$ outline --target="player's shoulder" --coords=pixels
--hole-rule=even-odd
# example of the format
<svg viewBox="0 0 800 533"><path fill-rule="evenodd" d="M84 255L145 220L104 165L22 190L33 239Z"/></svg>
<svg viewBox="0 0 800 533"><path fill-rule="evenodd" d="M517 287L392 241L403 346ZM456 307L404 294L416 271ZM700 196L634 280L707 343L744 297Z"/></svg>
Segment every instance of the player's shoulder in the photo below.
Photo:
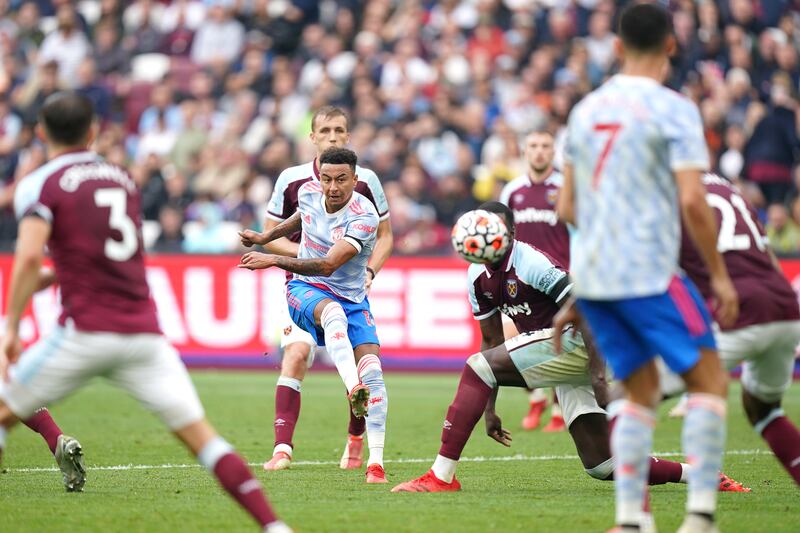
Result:
<svg viewBox="0 0 800 533"><path fill-rule="evenodd" d="M544 184L550 186L558 187L559 188L563 187L564 177L562 173L558 169L553 169L550 175L544 180Z"/></svg>
<svg viewBox="0 0 800 533"><path fill-rule="evenodd" d="M706 187L717 187L722 188L733 191L736 191L736 186L731 182L725 178L711 172L708 172L703 175L702 181Z"/></svg>
<svg viewBox="0 0 800 533"><path fill-rule="evenodd" d="M370 185L376 183L380 184L380 181L376 173L372 170L368 168L356 165L356 173L360 181L364 181Z"/></svg>
<svg viewBox="0 0 800 533"><path fill-rule="evenodd" d="M276 188L280 186L285 188L289 186L291 183L307 179L313 177L314 173L314 162L312 161L307 163L293 166L285 169L280 173L276 182Z"/></svg>
<svg viewBox="0 0 800 533"><path fill-rule="evenodd" d="M481 277L486 271L485 265L481 264L471 263L468 268L467 274L470 285L474 285Z"/></svg>
<svg viewBox="0 0 800 533"><path fill-rule="evenodd" d="M349 207L348 208L352 214L356 215L372 217L373 216L377 219L379 216L377 210L372 202L364 195L356 191L353 191L354 198Z"/></svg>
<svg viewBox="0 0 800 533"><path fill-rule="evenodd" d="M312 179L308 179L300 184L298 191L298 195L322 194L322 187L320 183L316 180Z"/></svg>
<svg viewBox="0 0 800 533"><path fill-rule="evenodd" d="M512 266L517 272L534 270L540 268L551 268L558 265L549 255L535 247L523 242L515 240L510 261Z"/></svg>
<svg viewBox="0 0 800 533"><path fill-rule="evenodd" d="M103 160L94 152L79 152L71 154L66 154L55 158L20 179L15 188L14 197L15 212L19 218L34 202L38 201L46 184L61 177L64 172L79 164L95 162Z"/></svg>
<svg viewBox="0 0 800 533"><path fill-rule="evenodd" d="M517 191L526 187L530 186L531 182L527 174L522 174L513 179L506 184L503 188L501 192L501 197L507 197Z"/></svg>

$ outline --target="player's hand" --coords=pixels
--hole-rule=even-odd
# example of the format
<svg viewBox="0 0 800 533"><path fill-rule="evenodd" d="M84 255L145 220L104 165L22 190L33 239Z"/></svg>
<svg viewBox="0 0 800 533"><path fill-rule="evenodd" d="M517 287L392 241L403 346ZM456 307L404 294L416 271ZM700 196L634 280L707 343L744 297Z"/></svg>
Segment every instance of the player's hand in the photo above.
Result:
<svg viewBox="0 0 800 533"><path fill-rule="evenodd" d="M240 235L241 244L246 247L250 247L256 244L262 245L265 244L265 240L262 234L258 232L249 229L245 229L237 233Z"/></svg>
<svg viewBox="0 0 800 533"><path fill-rule="evenodd" d="M371 274L369 270L367 270L366 275L366 276L365 288L367 292L368 294L370 290L374 279L373 275Z"/></svg>
<svg viewBox="0 0 800 533"><path fill-rule="evenodd" d="M555 353L560 354L562 349L562 345L561 341L564 330L568 324L572 324L576 328L572 331L576 331L581 322L579 313L578 313L574 298L571 298L558 312L555 316L553 322L553 326L555 330L553 341Z"/></svg>
<svg viewBox="0 0 800 533"><path fill-rule="evenodd" d="M243 268L251 270L271 268L270 267L275 266L274 257L272 254L266 254L252 251L244 254L240 260L239 268Z"/></svg>
<svg viewBox="0 0 800 533"><path fill-rule="evenodd" d="M484 414L487 435L499 443L507 447L511 446L512 437L510 432L502 427L502 422L499 416L493 411L486 411Z"/></svg>
<svg viewBox="0 0 800 533"><path fill-rule="evenodd" d="M712 277L710 281L712 290L715 296L715 302L714 311L715 317L720 326L724 328L733 326L738 318L739 310L739 302L738 295L730 278L728 275Z"/></svg>
<svg viewBox="0 0 800 533"><path fill-rule="evenodd" d="M17 361L22 351L22 343L17 332L7 330L0 345L0 374L5 378L7 377L8 367Z"/></svg>

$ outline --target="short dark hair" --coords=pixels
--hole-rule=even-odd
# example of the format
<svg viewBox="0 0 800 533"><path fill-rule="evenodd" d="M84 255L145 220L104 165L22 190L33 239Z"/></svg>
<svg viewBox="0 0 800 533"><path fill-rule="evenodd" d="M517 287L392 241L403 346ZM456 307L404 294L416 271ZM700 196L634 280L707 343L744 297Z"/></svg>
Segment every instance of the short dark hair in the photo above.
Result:
<svg viewBox="0 0 800 533"><path fill-rule="evenodd" d="M85 96L75 92L58 92L47 98L39 114L39 118L46 132L48 139L61 145L68 146L77 145L84 141L94 118L94 109L91 100Z"/></svg>
<svg viewBox="0 0 800 533"><path fill-rule="evenodd" d="M479 209L500 215L507 227L510 233L513 235L515 231L513 211L506 205L497 201L488 201L480 205Z"/></svg>
<svg viewBox="0 0 800 533"><path fill-rule="evenodd" d="M628 6L622 13L619 24L619 34L625 46L635 51L644 52L651 52L658 51L664 44L672 31L672 21L669 12L662 6L651 3L638 3Z"/></svg>
<svg viewBox="0 0 800 533"><path fill-rule="evenodd" d="M326 150L322 153L319 159L320 168L324 164L332 164L336 165L341 164L347 164L355 173L355 168L358 160L357 155L353 151L346 148L334 147Z"/></svg>
<svg viewBox="0 0 800 533"><path fill-rule="evenodd" d="M317 109L312 116L311 125L312 132L315 131L316 122L319 117L330 118L341 116L345 118L345 124L347 129L349 130L349 120L348 116L344 110L336 106L330 105L326 105Z"/></svg>

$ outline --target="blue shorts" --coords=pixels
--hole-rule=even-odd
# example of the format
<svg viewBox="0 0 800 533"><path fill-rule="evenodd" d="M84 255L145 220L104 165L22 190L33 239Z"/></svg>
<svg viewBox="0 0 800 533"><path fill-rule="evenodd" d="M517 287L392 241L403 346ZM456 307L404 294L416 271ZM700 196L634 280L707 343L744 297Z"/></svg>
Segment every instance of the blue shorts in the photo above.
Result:
<svg viewBox="0 0 800 533"><path fill-rule="evenodd" d="M295 324L310 334L319 346L325 346L325 339L323 330L316 326L314 318L314 309L319 302L325 299L330 299L340 304L344 310L348 323L348 337L353 348L363 344L380 344L378 339L373 316L371 312L369 302L366 297L361 303L354 303L338 296L326 290L299 280L291 280L287 286L287 302L290 315Z"/></svg>
<svg viewBox="0 0 800 533"><path fill-rule="evenodd" d="M661 356L670 369L679 374L683 374L698 363L701 348L716 349L709 313L703 300L691 281L682 276L674 276L666 293L653 296L606 301L577 299L578 308L588 325L600 353L609 363L617 379L625 379L655 356Z"/></svg>

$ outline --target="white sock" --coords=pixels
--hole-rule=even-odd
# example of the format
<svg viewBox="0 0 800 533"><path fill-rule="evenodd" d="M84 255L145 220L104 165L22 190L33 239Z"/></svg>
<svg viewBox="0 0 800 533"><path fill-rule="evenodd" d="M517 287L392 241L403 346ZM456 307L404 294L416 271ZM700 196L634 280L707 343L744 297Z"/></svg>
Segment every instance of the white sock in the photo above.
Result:
<svg viewBox="0 0 800 533"><path fill-rule="evenodd" d="M5 448L6 444L7 430L3 425L0 425L0 450Z"/></svg>
<svg viewBox="0 0 800 533"><path fill-rule="evenodd" d="M716 507L720 472L722 465L722 455L724 451L726 430L725 426L726 404L724 399L716 395L703 393L694 393L689 395L686 415L683 426L682 439L684 453L691 461L688 476L688 489L687 512L695 513L714 514Z"/></svg>
<svg viewBox="0 0 800 533"><path fill-rule="evenodd" d="M358 365L358 371L361 382L369 387L370 397L366 422L369 452L368 465L375 464L383 465L383 457L388 407L388 398L379 357L373 354L369 354L362 357Z"/></svg>
<svg viewBox="0 0 800 533"><path fill-rule="evenodd" d="M263 529L264 533L292 533L293 531L288 525L283 522L279 520L266 525Z"/></svg>
<svg viewBox="0 0 800 533"><path fill-rule="evenodd" d="M331 302L324 309L320 318L327 350L333 361L344 383L348 393L359 383L359 379L352 347L347 333L348 327L347 318L341 305L335 302Z"/></svg>
<svg viewBox="0 0 800 533"><path fill-rule="evenodd" d="M547 400L547 396L546 392L542 389L535 389L529 392L529 403L533 403L546 402Z"/></svg>
<svg viewBox="0 0 800 533"><path fill-rule="evenodd" d="M626 401L617 418L611 437L611 448L615 463L614 473L616 502L616 525L638 525L641 519L642 509L649 471L649 457L652 446L655 418L653 411L641 405Z"/></svg>
<svg viewBox="0 0 800 533"><path fill-rule="evenodd" d="M563 417L562 414L562 410L559 404L554 403L551 407L551 416L554 417Z"/></svg>
<svg viewBox="0 0 800 533"><path fill-rule="evenodd" d="M205 445L200 451L197 456L198 462L204 466L208 471L213 473L215 467L217 463L221 458L230 453L233 452L233 448L225 439L220 436L216 436Z"/></svg>
<svg viewBox="0 0 800 533"><path fill-rule="evenodd" d="M452 483L458 462L440 455L437 456L432 467L434 474L438 479L447 483Z"/></svg>
<svg viewBox="0 0 800 533"><path fill-rule="evenodd" d="M283 443L279 444L278 444L274 447L273 456L280 452L283 452L289 455L290 459L292 456L292 447L287 444Z"/></svg>
<svg viewBox="0 0 800 533"><path fill-rule="evenodd" d="M688 476L689 472L691 469L690 465L685 463L681 463L682 468L682 472L681 477L679 482L682 483L687 483L688 481Z"/></svg>

